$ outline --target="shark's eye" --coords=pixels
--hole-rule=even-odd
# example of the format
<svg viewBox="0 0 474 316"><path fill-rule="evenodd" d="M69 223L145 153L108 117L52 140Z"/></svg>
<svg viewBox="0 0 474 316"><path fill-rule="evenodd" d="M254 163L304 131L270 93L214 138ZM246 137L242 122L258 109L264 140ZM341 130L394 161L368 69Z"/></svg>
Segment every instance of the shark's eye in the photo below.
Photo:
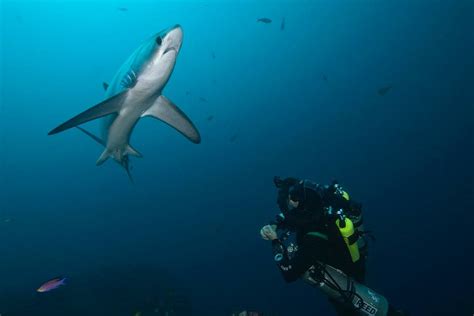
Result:
<svg viewBox="0 0 474 316"><path fill-rule="evenodd" d="M155 41L156 41L157 44L160 45L162 44L162 40L161 36L158 36Z"/></svg>

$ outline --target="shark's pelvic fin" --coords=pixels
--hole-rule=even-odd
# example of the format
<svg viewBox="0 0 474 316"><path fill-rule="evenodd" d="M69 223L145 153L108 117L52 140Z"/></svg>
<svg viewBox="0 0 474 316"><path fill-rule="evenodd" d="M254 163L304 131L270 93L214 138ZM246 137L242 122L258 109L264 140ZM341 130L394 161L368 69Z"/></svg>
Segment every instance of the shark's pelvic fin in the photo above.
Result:
<svg viewBox="0 0 474 316"><path fill-rule="evenodd" d="M189 118L171 101L161 94L155 101L153 105L146 111L142 115L142 117L150 116L160 120L166 123L177 130L194 143L200 143L201 139L199 132Z"/></svg>
<svg viewBox="0 0 474 316"><path fill-rule="evenodd" d="M126 150L126 154L130 154L130 155L141 158L143 157L141 153L140 153L136 150L130 145L128 145Z"/></svg>
<svg viewBox="0 0 474 316"><path fill-rule="evenodd" d="M83 133L87 135L101 145L105 147L106 147L106 145L105 141L95 135L83 128L79 126L76 126L76 128L83 132Z"/></svg>
<svg viewBox="0 0 474 316"><path fill-rule="evenodd" d="M98 166L101 165L110 157L111 153L106 147L105 149L101 155L96 162L97 167Z"/></svg>
<svg viewBox="0 0 474 316"><path fill-rule="evenodd" d="M114 113L119 112L121 108L123 100L128 92L125 91L112 97L94 106L72 118L49 132L48 135L55 134L79 125L98 118Z"/></svg>
<svg viewBox="0 0 474 316"><path fill-rule="evenodd" d="M112 156L112 151L111 151L107 148L106 147L96 162L96 166L102 165L106 160L107 162L108 158ZM130 155L142 158L143 156L136 150L129 145L128 145L123 153L124 157L126 155ZM126 159L127 159L126 165L122 165L127 171L128 173L128 165L129 161L127 157ZM87 134L88 132L84 130ZM119 164L121 164L120 161Z"/></svg>

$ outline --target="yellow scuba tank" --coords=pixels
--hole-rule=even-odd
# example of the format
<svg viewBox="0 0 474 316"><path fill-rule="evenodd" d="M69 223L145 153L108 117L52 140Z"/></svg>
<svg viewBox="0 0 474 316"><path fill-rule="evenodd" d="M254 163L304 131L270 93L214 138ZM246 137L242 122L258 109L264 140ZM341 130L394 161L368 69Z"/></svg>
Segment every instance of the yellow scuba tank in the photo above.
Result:
<svg viewBox="0 0 474 316"><path fill-rule="evenodd" d="M350 200L350 196L349 195L346 191L342 191L342 194L341 194L344 199L348 201Z"/></svg>
<svg viewBox="0 0 474 316"><path fill-rule="evenodd" d="M336 224L342 236L351 256L352 262L357 262L360 258L359 248L357 243L358 237L352 221L348 218L344 216L342 222L340 218L336 220Z"/></svg>

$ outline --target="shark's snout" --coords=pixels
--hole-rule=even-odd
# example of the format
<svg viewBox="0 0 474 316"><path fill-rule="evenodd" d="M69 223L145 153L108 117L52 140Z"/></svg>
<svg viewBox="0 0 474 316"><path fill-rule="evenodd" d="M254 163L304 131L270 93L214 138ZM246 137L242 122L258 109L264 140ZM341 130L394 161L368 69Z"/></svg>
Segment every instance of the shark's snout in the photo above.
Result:
<svg viewBox="0 0 474 316"><path fill-rule="evenodd" d="M163 45L167 46L166 47L166 51L169 51L174 50L178 53L180 49L182 43L183 37L183 32L181 26L178 24L172 27L171 27L162 41Z"/></svg>

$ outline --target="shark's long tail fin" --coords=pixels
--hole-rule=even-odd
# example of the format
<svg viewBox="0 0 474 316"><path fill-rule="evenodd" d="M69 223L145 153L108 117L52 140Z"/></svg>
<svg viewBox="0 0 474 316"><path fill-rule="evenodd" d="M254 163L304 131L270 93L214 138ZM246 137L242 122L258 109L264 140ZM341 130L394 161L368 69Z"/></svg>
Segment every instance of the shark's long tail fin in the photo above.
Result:
<svg viewBox="0 0 474 316"><path fill-rule="evenodd" d="M98 160L97 159L96 165L100 165L104 163L111 155L111 152L106 148L106 144L105 141L100 138L87 130L79 126L76 126L76 128L91 138L99 144L103 146L105 149L102 153Z"/></svg>
<svg viewBox="0 0 474 316"><path fill-rule="evenodd" d="M105 141L95 135L87 130L79 126L76 126L77 130L78 129L85 134L104 147L106 147L106 145Z"/></svg>
<svg viewBox="0 0 474 316"><path fill-rule="evenodd" d="M131 169L130 160L128 155L133 155L138 157L142 157L141 154L129 146L128 146L123 157L121 161L113 160L116 162L124 168L131 182L134 183L134 181L131 173ZM106 148L105 149L101 155L96 162L96 166L102 165L106 160L107 162L108 158L112 156L112 152Z"/></svg>
<svg viewBox="0 0 474 316"><path fill-rule="evenodd" d="M99 144L103 146L105 149L102 153L98 160L97 159L96 165L100 165L104 163L111 156L111 152L107 149L105 141L95 135L87 130L79 126L75 127L91 138ZM128 158L127 157L121 165L124 167L130 180L133 184L133 178L130 171ZM138 152L129 146L127 149L127 153L133 154L137 156L141 156Z"/></svg>
<svg viewBox="0 0 474 316"><path fill-rule="evenodd" d="M130 181L131 181L132 184L134 184L134 180L130 170L128 166L127 168L125 168L126 171Z"/></svg>
<svg viewBox="0 0 474 316"><path fill-rule="evenodd" d="M126 171L130 181L133 183L134 183L134 180L131 173L131 168L130 161L127 156L125 160L123 161L122 165Z"/></svg>
<svg viewBox="0 0 474 316"><path fill-rule="evenodd" d="M127 154L123 156L121 161L113 160L116 162L124 168L131 182L134 183L134 181L131 172L130 160L129 159L128 154ZM106 148L105 149L97 161L96 160L96 165L98 166L103 164L108 158L112 156L112 152Z"/></svg>

